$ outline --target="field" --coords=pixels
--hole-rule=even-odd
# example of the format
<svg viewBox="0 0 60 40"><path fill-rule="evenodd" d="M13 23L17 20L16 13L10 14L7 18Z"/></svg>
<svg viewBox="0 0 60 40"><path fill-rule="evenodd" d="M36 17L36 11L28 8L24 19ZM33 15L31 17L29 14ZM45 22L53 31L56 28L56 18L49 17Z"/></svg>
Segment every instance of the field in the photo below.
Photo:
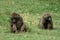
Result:
<svg viewBox="0 0 60 40"><path fill-rule="evenodd" d="M0 40L60 40L60 0L0 0ZM23 18L25 23L26 23L27 27L29 27L31 30L31 32L29 32L23 33L25 32L21 33L15 33L15 34L10 32L9 27L10 27L9 23L10 19L9 21L10 15L10 13L13 12L14 12L14 11L20 14ZM38 28L39 19L41 15L45 12L47 11L51 14L53 19L53 23L54 29L52 30L43 30Z"/></svg>

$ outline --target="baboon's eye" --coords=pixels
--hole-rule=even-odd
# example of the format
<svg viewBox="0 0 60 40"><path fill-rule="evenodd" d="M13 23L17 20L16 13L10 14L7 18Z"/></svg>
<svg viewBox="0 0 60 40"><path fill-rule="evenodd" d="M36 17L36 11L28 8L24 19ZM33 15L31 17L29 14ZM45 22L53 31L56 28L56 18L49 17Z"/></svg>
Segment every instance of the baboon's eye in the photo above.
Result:
<svg viewBox="0 0 60 40"><path fill-rule="evenodd" d="M49 15L48 20L51 20L51 17Z"/></svg>
<svg viewBox="0 0 60 40"><path fill-rule="evenodd" d="M13 22L16 22L16 18L11 18L12 23Z"/></svg>
<svg viewBox="0 0 60 40"><path fill-rule="evenodd" d="M48 18L48 20L51 20L51 18Z"/></svg>
<svg viewBox="0 0 60 40"><path fill-rule="evenodd" d="M13 19L13 22L16 22L16 19Z"/></svg>

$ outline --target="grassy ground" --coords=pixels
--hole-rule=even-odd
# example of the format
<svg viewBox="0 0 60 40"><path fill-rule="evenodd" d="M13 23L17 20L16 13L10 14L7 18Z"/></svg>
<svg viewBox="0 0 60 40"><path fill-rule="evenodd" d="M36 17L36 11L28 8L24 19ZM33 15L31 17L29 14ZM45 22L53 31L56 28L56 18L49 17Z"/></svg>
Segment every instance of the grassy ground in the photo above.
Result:
<svg viewBox="0 0 60 40"><path fill-rule="evenodd" d="M60 40L60 0L0 0L0 40ZM20 34L15 33L14 35L14 33L10 33L9 26L9 21L10 13L16 11L17 13L21 13L19 14L23 17L25 24L26 22L27 28L28 26L31 30L31 32L23 33L18 33ZM39 19L43 12L47 12L46 11L50 12L52 16L53 20L54 28L53 30L43 30L38 28Z"/></svg>

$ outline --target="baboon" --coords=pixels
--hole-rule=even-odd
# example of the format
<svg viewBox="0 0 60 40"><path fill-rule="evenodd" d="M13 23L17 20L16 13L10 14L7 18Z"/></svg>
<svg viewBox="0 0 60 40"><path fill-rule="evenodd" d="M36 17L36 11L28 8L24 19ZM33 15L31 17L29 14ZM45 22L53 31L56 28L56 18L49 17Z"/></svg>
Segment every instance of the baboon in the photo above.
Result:
<svg viewBox="0 0 60 40"><path fill-rule="evenodd" d="M44 14L41 18L41 19L39 23L40 26L39 27L43 29L53 29L53 24L51 15L48 13Z"/></svg>
<svg viewBox="0 0 60 40"><path fill-rule="evenodd" d="M26 32L27 30L26 26L23 21L22 17L18 14L14 12L11 14L10 21L10 26L11 32L15 32L13 33L18 32L22 32L22 31Z"/></svg>

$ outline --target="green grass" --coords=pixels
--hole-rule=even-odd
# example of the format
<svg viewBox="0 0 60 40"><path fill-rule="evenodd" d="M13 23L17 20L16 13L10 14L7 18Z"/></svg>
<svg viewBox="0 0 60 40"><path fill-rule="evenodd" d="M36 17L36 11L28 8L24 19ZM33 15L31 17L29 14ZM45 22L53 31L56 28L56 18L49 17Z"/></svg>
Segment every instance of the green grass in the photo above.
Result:
<svg viewBox="0 0 60 40"><path fill-rule="evenodd" d="M60 0L0 0L0 40L60 40ZM31 32L29 32L23 33L25 32L21 33L17 33L13 34L15 33L10 33L9 26L9 21L10 13L13 12L15 11L20 14L23 18L25 23L26 23L27 27L29 27L31 30ZM53 20L54 28L53 30L43 30L38 28L39 19L43 12L47 12L46 11L50 12L52 16Z"/></svg>

